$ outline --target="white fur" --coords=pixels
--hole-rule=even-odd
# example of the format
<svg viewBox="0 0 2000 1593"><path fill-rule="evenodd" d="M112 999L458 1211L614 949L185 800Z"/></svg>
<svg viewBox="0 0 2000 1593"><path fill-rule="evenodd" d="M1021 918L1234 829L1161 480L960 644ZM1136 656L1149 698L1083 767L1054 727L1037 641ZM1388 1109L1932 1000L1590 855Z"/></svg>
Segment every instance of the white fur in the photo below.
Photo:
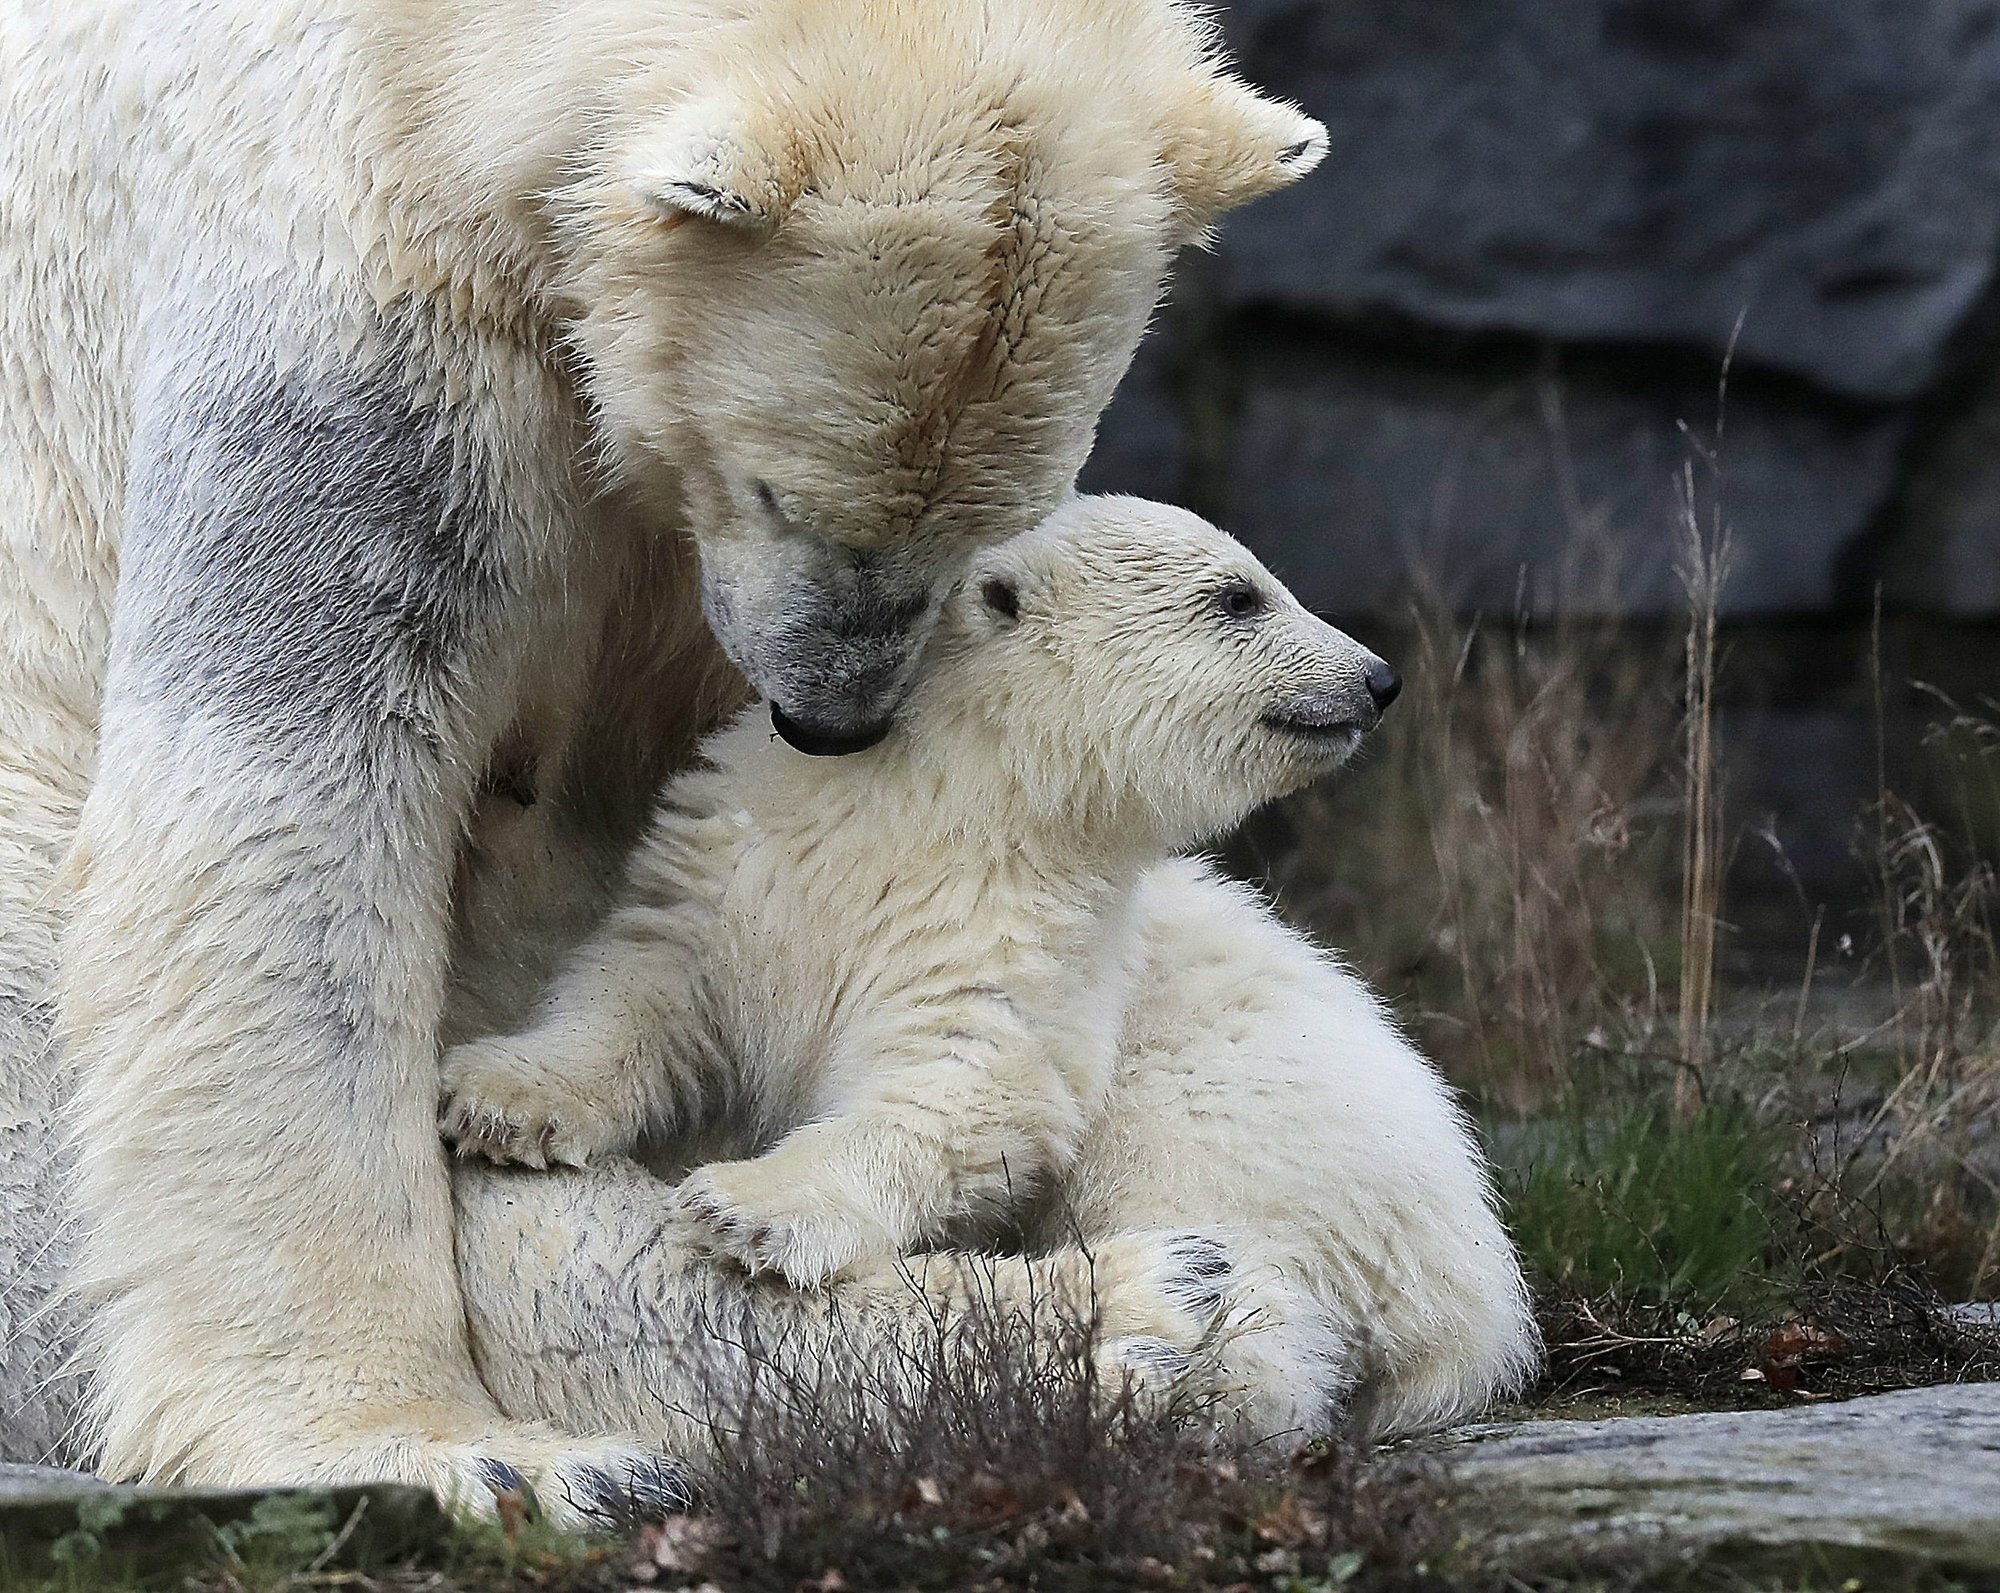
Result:
<svg viewBox="0 0 2000 1593"><path fill-rule="evenodd" d="M979 1238L1041 1197L1057 1216L1041 1239L1059 1250L1073 1221L1097 1244L1171 1223L1223 1238L1238 1280L1204 1376L1243 1424L1260 1432L1319 1432L1344 1412L1373 1433L1414 1432L1454 1418L1522 1379L1535 1351L1520 1275L1463 1117L1366 988L1239 891L1164 855L1339 761L1353 740L1308 746L1263 720L1305 701L1368 724L1364 650L1305 613L1239 545L1190 515L1128 500L1075 501L1035 533L981 557L949 608L905 721L880 748L838 760L810 759L775 741L757 710L707 745L708 767L675 782L618 910L577 952L530 1028L458 1048L446 1058L447 1132L496 1160L588 1166L665 1124L685 1138L723 1117L764 1154L704 1167L682 1183L677 1203L704 1245L805 1286L917 1246ZM1261 617L1232 620L1211 598L1233 580L1269 595ZM1008 615L985 601L987 583L1001 582Z"/></svg>
<svg viewBox="0 0 2000 1593"><path fill-rule="evenodd" d="M708 1405L773 1355L793 1355L811 1377L812 1358L935 1331L929 1312L971 1290L986 1298L1096 1303L1107 1336L1197 1353L1189 1392L1212 1397L1250 1436L1298 1439L1345 1425L1376 1437L1417 1432L1463 1418L1520 1385L1535 1364L1537 1340L1514 1251L1496 1215L1481 1155L1448 1091L1358 980L1273 917L1251 892L1196 862L1170 861L1145 873L1133 903L1146 952L1128 999L1129 1021L1108 1095L1067 1174L1051 1189L1030 1260L973 1261L947 1254L919 1263L914 1281L866 1262L822 1290L747 1291L710 1263L679 1220L673 1183L621 1162L558 1175L469 1168L461 1177L461 1263L481 1371L510 1412L668 1435L684 1454L700 1454ZM1189 1235L1222 1245L1231 1265L1220 1310L1197 1298L1208 1269L1189 1267ZM657 1169L670 1180L703 1158L687 1148ZM884 1356L881 1376L906 1363Z"/></svg>
<svg viewBox="0 0 2000 1593"><path fill-rule="evenodd" d="M432 1131L438 1041L510 1024L607 896L646 801L739 691L696 607L757 684L856 723L892 710L939 604L975 547L1031 524L1066 488L1181 239L1310 162L1316 125L1230 80L1189 12L1141 0L24 0L0 8L0 1259L0 1446L89 1458L113 1476L234 1484L383 1476L476 1493L499 1459L559 1497L579 1467L629 1473L644 1457L508 1422L474 1372L453 1269L448 1177ZM694 216L669 185L723 165L759 181L757 228ZM77 1384L50 1380L75 1325L50 1292L68 1262L85 1334ZM434 492L398 523L381 502L415 468ZM388 464L314 448L347 432L386 447ZM838 653L853 615L888 616L854 657ZM88 1393L87 1426L72 1429L65 1388ZM731 109L720 123L676 120L695 103Z"/></svg>
<svg viewBox="0 0 2000 1593"><path fill-rule="evenodd" d="M1378 999L1351 973L1278 920L1246 889L1193 862L1174 862L1148 873L1137 904L1149 959L1131 994L1117 1087L1066 1191L1066 1205L1086 1234L1148 1223L1164 1211L1225 1237L1243 1285L1215 1375L1250 1427L1263 1431L1319 1431L1343 1412L1377 1436L1420 1431L1448 1423L1519 1387L1536 1362L1537 1342L1521 1273L1470 1128L1438 1074L1405 1040Z"/></svg>
<svg viewBox="0 0 2000 1593"><path fill-rule="evenodd" d="M1307 612L1236 542L1190 514L1132 500L1075 500L1033 533L980 557L948 606L914 695L883 745L843 758L810 758L775 739L761 704L702 748L707 766L671 784L653 833L632 862L627 898L576 952L527 1031L459 1047L445 1057L446 1134L497 1159L581 1166L664 1128L688 1133L714 1115L745 1119L762 1155L703 1168L683 1188L683 1206L724 1254L810 1287L860 1259L985 1237L1069 1166L1109 1084L1132 971L1144 952L1133 922L1133 896L1144 869L1342 761L1377 714L1364 678L1381 661ZM1329 725L1316 735L1270 721L1307 708ZM1234 592L1258 611L1233 616L1221 600Z"/></svg>

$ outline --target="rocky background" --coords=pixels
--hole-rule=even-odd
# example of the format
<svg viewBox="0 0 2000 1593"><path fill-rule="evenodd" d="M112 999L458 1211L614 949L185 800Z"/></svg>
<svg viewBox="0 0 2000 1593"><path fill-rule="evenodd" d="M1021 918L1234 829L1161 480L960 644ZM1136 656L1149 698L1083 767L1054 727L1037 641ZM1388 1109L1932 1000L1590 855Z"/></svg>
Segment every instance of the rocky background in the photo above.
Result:
<svg viewBox="0 0 2000 1593"><path fill-rule="evenodd" d="M1400 604L1417 573L1460 605L1653 613L1678 605L1672 554L1682 466L1696 458L1702 491L1718 485L1738 556L1726 606L1735 617L1823 615L1865 610L1878 582L1894 604L1955 617L2000 617L2000 394L1995 385L1993 283L2000 238L2000 3L1969 0L1238 0L1222 8L1231 47L1253 80L1295 98L1330 126L1330 156L1309 181L1234 217L1213 256L1196 260L1102 432L1094 482L1178 497L1222 516L1323 607L1367 614ZM1735 355L1721 416L1718 378L1733 339Z"/></svg>
<svg viewBox="0 0 2000 1593"><path fill-rule="evenodd" d="M1311 605L1379 629L1421 598L1464 612L1671 624L1684 603L1676 568L1690 496L1701 525L1727 524L1733 561L1721 604L1751 663L1732 685L1725 718L1738 812L1776 827L1818 884L1842 883L1853 811L1875 787L1869 627L1878 591L1889 619L1888 674L1925 673L1960 693L2000 688L2000 0L1237 0L1220 8L1231 48L1253 80L1294 98L1330 126L1330 156L1309 180L1232 218L1214 253L1184 260L1177 291L1103 426L1087 485L1173 498L1214 516L1255 546Z"/></svg>

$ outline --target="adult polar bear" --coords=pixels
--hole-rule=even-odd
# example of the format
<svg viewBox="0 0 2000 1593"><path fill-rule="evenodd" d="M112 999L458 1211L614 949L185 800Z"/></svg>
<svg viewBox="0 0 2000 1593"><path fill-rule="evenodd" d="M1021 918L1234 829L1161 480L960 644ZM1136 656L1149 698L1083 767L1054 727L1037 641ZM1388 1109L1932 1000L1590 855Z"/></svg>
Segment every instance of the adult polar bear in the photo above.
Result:
<svg viewBox="0 0 2000 1593"><path fill-rule="evenodd" d="M1318 125L1229 79L1191 16L1165 0L25 0L0 10L0 1208L0 1422L15 1453L64 1444L48 1282L66 1261L85 1314L83 1447L110 1474L227 1482L388 1474L459 1490L519 1468L554 1494L643 1482L643 1457L506 1420L473 1366L452 1255L451 1192L432 1124L438 1041L508 1022L600 902L658 781L741 688L731 660L779 705L788 735L826 751L865 743L894 710L915 652L968 550L1033 522L1068 486L1177 243L1319 157ZM527 1266L521 1235L590 1253L584 1191L567 1219L479 1182L465 1190L468 1272L490 1324L543 1286L558 1318L580 1286Z"/></svg>

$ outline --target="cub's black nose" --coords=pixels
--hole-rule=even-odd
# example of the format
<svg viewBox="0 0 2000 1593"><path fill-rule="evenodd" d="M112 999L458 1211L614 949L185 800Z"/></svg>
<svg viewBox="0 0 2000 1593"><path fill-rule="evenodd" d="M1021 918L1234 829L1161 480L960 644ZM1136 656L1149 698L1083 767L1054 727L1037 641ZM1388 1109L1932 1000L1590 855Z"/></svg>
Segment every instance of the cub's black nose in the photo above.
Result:
<svg viewBox="0 0 2000 1593"><path fill-rule="evenodd" d="M1399 675L1387 662L1377 659L1368 668L1365 678L1366 687L1379 713L1387 710L1400 694L1403 684Z"/></svg>

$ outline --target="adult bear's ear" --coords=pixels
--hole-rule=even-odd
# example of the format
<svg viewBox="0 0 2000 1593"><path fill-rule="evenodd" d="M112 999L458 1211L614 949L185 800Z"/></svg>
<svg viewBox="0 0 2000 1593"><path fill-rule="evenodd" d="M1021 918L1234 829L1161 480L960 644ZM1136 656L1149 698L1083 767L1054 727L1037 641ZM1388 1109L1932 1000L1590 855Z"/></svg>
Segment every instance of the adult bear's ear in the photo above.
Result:
<svg viewBox="0 0 2000 1593"><path fill-rule="evenodd" d="M626 182L639 201L669 225L696 218L751 232L766 232L776 226L796 196L795 186L783 181L779 162L764 144L741 106L711 98L680 108L629 153L625 166Z"/></svg>
<svg viewBox="0 0 2000 1593"><path fill-rule="evenodd" d="M1228 73L1217 73L1199 79L1192 94L1180 97L1174 122L1164 129L1164 158L1185 242L1205 242L1217 219L1233 207L1297 180L1318 165L1328 149L1327 128L1292 104L1262 94Z"/></svg>

